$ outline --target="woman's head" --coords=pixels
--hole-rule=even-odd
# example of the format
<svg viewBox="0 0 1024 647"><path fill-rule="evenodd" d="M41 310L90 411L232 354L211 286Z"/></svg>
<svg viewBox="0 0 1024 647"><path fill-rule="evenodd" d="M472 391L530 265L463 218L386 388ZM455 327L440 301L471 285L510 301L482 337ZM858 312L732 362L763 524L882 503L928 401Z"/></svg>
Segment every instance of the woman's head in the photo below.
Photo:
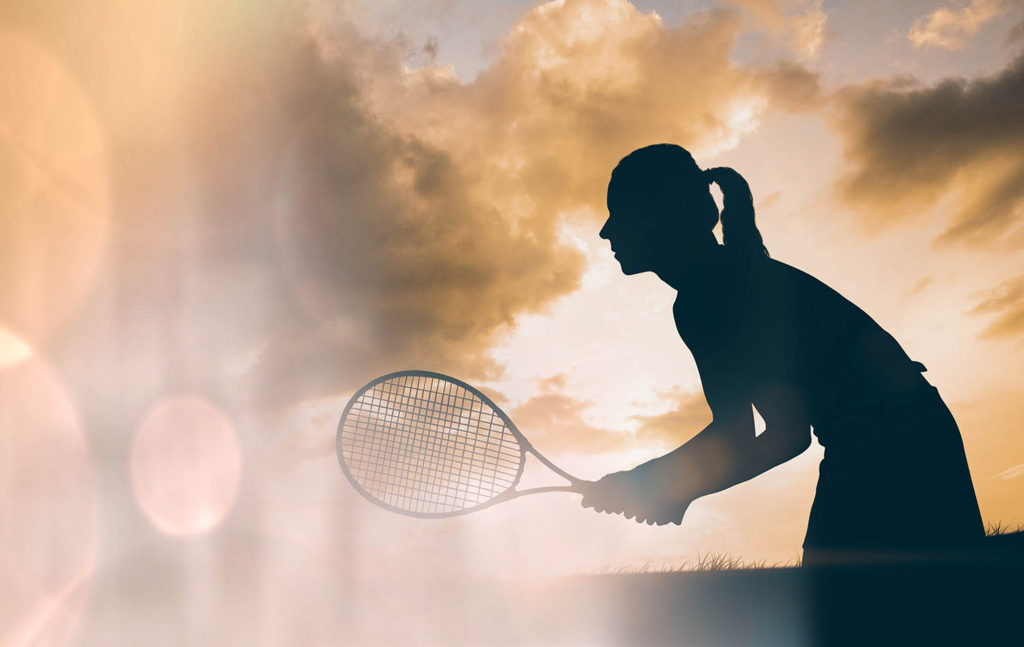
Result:
<svg viewBox="0 0 1024 647"><path fill-rule="evenodd" d="M723 192L724 202L722 217L724 245L751 257L767 255L755 225L752 198L746 182L737 172L724 167L702 171L687 150L673 144L658 144L636 150L623 158L612 172L607 199L609 217L599 235L609 240L624 273L631 274L657 269L665 264L698 257L718 244L712 232L720 217L709 188L710 181L718 183Z"/></svg>

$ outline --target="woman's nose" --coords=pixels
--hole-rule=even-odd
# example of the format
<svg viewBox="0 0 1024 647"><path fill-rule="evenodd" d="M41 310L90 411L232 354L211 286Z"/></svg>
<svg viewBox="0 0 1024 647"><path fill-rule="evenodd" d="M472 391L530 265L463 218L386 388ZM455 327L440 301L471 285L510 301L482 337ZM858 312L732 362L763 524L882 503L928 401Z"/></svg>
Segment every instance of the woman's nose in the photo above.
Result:
<svg viewBox="0 0 1024 647"><path fill-rule="evenodd" d="M609 240L610 235L611 223L610 218L606 220L599 233L599 236L603 239Z"/></svg>

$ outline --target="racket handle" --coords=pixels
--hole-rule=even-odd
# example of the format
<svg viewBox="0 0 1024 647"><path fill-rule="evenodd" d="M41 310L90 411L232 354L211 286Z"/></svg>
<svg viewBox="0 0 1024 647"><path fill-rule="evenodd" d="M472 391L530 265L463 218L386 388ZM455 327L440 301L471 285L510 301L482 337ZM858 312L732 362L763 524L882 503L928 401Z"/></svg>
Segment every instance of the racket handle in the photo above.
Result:
<svg viewBox="0 0 1024 647"><path fill-rule="evenodd" d="M583 494L583 488L594 482L575 479L573 485L557 486L546 486L517 491L516 495L521 495L552 492L566 492L570 493Z"/></svg>

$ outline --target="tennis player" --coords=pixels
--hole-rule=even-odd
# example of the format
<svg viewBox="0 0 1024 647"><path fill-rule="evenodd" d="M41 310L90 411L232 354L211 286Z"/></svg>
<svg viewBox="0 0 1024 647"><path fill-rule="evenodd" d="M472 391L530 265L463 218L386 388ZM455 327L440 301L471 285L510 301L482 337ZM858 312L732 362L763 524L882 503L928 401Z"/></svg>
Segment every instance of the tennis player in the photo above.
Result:
<svg viewBox="0 0 1024 647"><path fill-rule="evenodd" d="M895 339L857 306L810 275L769 257L755 223L752 196L744 178L731 168L700 169L688 151L676 145L660 144L638 149L622 159L612 173L607 196L609 216L601 231L626 275L651 271L678 292L673 309L678 334L693 354L714 421L679 448L632 470L606 475L586 492L582 505L652 524L680 523L689 504L697 498L739 484L801 454L810 445L812 430L825 450L804 544L804 564L938 557L978 543L984 531L960 433L952 415L937 392L922 375L926 367L910 359ZM721 216L708 188L714 182L725 198ZM751 405L762 415L767 429L756 435ZM723 245L711 232L721 217Z"/></svg>

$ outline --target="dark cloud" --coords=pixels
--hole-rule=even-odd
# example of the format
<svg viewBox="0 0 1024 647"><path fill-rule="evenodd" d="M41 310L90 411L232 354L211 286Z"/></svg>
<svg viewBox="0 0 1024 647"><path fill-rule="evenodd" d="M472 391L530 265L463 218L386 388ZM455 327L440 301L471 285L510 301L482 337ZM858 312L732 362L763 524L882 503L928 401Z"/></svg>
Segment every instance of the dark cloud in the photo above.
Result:
<svg viewBox="0 0 1024 647"><path fill-rule="evenodd" d="M852 167L838 186L842 199L863 210L867 223L873 228L926 217L929 208L949 196L955 206L951 223L940 239L946 242L990 243L1009 234L1019 225L1024 199L1024 119L1024 56L1020 56L998 74L975 80L951 79L926 87L910 79L882 80L847 88L838 93L839 124L844 140L844 152Z"/></svg>
<svg viewBox="0 0 1024 647"><path fill-rule="evenodd" d="M282 169L276 215L287 272L301 304L313 324L307 333L288 328L274 338L263 358L265 370L274 375L296 375L316 362L316 356L335 358L341 372L369 377L382 369L424 365L479 373L494 332L512 323L516 314L533 310L576 286L583 264L579 252L558 242L555 217L516 223L481 197L471 169L464 169L446 150L393 130L363 109L360 92L343 63L310 54L295 65L301 72L286 89L291 139Z"/></svg>
<svg viewBox="0 0 1024 647"><path fill-rule="evenodd" d="M400 37L392 41L368 38L345 21L344 4L314 3L302 11L286 1L248 11L248 2L141 5L128 13L67 4L68 20L51 24L41 10L14 8L21 22L46 26L45 41L69 64L97 111L109 168L111 240L93 291L54 343L88 389L96 365L124 378L142 401L171 386L245 393L250 403L279 404L348 391L381 372L413 366L438 369L478 381L501 374L488 355L493 341L523 313L536 311L576 288L584 265L578 249L560 239L561 221L584 214L600 219L608 173L626 152L656 141L674 141L707 153L732 147L773 105L799 110L817 99L817 78L798 66L742 67L729 58L743 22L735 12L713 10L672 28L623 0L571 0L530 10L505 38L496 61L472 82L462 82ZM78 37L70 25L78 21L92 26ZM170 21L197 28L167 31Z"/></svg>
<svg viewBox="0 0 1024 647"><path fill-rule="evenodd" d="M242 391L259 406L288 404L300 399L343 392L386 370L417 365L480 377L496 370L485 353L497 331L576 286L583 265L579 251L558 241L556 214L519 221L496 208L482 191L476 172L441 147L399 130L367 105L374 77L401 77L405 52L400 42L370 42L349 28L334 30L336 49L318 42L307 23L293 16L253 40L182 75L188 88L175 88L188 98L175 106L154 106L122 122L113 105L104 112L116 204L111 209L116 235L96 297L78 315L74 335L83 368L109 362L124 342L134 349L123 369L150 399L159 382ZM164 52L132 51L140 67L167 65ZM126 83L118 92L135 102L142 89ZM96 102L103 107L110 97L97 89ZM136 123L149 119L149 131L140 134ZM111 48L122 46L114 34Z"/></svg>
<svg viewBox="0 0 1024 647"><path fill-rule="evenodd" d="M779 61L771 65L764 67L760 73L766 85L771 104L783 110L795 112L810 110L818 107L821 102L821 90L818 74L809 70L801 65L791 61Z"/></svg>
<svg viewBox="0 0 1024 647"><path fill-rule="evenodd" d="M444 68L406 69L402 44L367 41L336 16L314 15L314 40L319 48L295 63L279 91L288 98L286 130L291 139L281 168L278 222L289 277L308 320L298 328L283 326L271 339L260 363L278 395L322 392L345 382L339 375L362 375L409 366L436 368L476 379L497 375L486 354L495 334L510 325L518 313L534 311L577 286L583 264L578 252L558 240L559 220L588 206L600 216L609 169L630 149L656 141L674 141L711 150L729 145L756 125L756 117L773 101L787 109L804 109L817 99L817 77L794 64L742 70L728 58L741 24L735 13L708 13L681 27L669 28L624 1L575 0L530 11L505 40L498 60L471 83L462 83Z"/></svg>
<svg viewBox="0 0 1024 647"><path fill-rule="evenodd" d="M984 338L1015 337L1024 333L1024 275L1003 283L988 292L981 294L981 301L970 311L976 314L993 316L990 322L980 335Z"/></svg>

